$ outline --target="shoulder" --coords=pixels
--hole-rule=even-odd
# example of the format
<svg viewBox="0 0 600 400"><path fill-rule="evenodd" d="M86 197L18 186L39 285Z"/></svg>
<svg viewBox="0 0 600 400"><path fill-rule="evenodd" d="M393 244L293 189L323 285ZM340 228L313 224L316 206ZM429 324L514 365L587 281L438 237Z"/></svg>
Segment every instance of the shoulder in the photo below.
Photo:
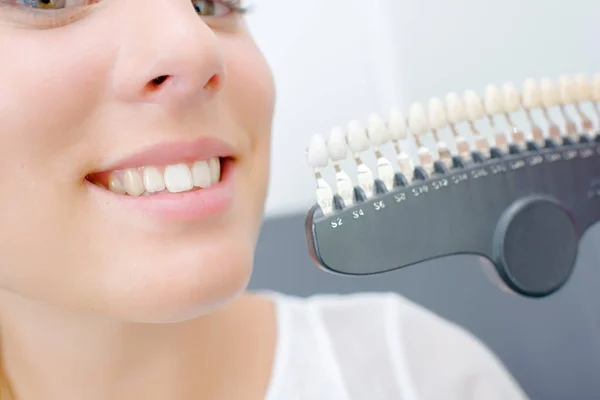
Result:
<svg viewBox="0 0 600 400"><path fill-rule="evenodd" d="M340 364L353 362L347 354L360 354L358 347L369 350L362 355L361 362L368 362L387 364L399 380L410 383L422 399L437 398L443 394L446 399L500 399L507 400L527 398L511 375L500 361L480 340L463 328L441 317L419 305L395 293L362 293L349 295L316 295L304 299L282 296L278 300L293 309L297 318L303 315L312 320L312 324L305 324L313 329L319 329L329 338L329 342L336 350ZM376 360L372 358L385 356L388 360Z"/></svg>

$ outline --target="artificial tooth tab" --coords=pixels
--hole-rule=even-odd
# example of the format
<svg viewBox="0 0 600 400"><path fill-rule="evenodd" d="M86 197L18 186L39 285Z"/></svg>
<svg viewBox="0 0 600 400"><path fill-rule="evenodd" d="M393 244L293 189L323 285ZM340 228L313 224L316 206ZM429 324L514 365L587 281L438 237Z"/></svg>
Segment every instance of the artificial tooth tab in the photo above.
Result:
<svg viewBox="0 0 600 400"><path fill-rule="evenodd" d="M456 142L457 154L466 161L470 161L471 157L471 151L470 146L468 142L465 138L461 136L456 139Z"/></svg>
<svg viewBox="0 0 600 400"><path fill-rule="evenodd" d="M548 130L548 134L549 138L559 143L561 142L562 136L560 129L554 124L553 124L549 126Z"/></svg>
<svg viewBox="0 0 600 400"><path fill-rule="evenodd" d="M409 181L411 181L414 170L414 165L409 155L405 152L401 152L397 157L397 161L399 166L400 171L405 177Z"/></svg>
<svg viewBox="0 0 600 400"><path fill-rule="evenodd" d="M318 134L314 134L310 139L309 144L307 151L307 160L309 165L313 168L326 168L329 162L329 158L327 144L324 137Z"/></svg>
<svg viewBox="0 0 600 400"><path fill-rule="evenodd" d="M439 159L441 161L450 169L453 167L453 163L452 154L450 150L447 145L443 142L438 142L438 149L437 147Z"/></svg>
<svg viewBox="0 0 600 400"><path fill-rule="evenodd" d="M541 107L542 103L542 90L539 84L533 79L529 78L524 81L523 88L523 106L528 109L532 109Z"/></svg>
<svg viewBox="0 0 600 400"><path fill-rule="evenodd" d="M484 117L484 110L483 103L480 98L478 94L473 90L469 90L465 92L464 99L466 111L469 119L474 122Z"/></svg>
<svg viewBox="0 0 600 400"><path fill-rule="evenodd" d="M543 133L542 129L538 127L534 127L533 129L532 127L532 137L533 141L539 145L540 147L544 147L545 143L544 133Z"/></svg>
<svg viewBox="0 0 600 400"><path fill-rule="evenodd" d="M558 88L560 103L564 105L571 104L575 102L577 97L577 87L575 81L571 77L567 75L562 75L564 76L559 77Z"/></svg>
<svg viewBox="0 0 600 400"><path fill-rule="evenodd" d="M368 198L372 197L374 192L374 179L372 171L364 164L362 162L357 165L357 180L359 185L364 191L367 197Z"/></svg>
<svg viewBox="0 0 600 400"><path fill-rule="evenodd" d="M481 153L484 157L489 158L490 156L490 148L488 139L485 137L480 136L475 138L475 149Z"/></svg>
<svg viewBox="0 0 600 400"><path fill-rule="evenodd" d="M484 105L486 112L490 115L494 115L499 114L505 111L503 95L498 86L490 84L485 88Z"/></svg>
<svg viewBox="0 0 600 400"><path fill-rule="evenodd" d="M165 168L164 177L166 187L169 192L174 193L178 193L192 189L194 185L193 182L192 174L189 168L186 164L178 164L174 165L170 165Z"/></svg>
<svg viewBox="0 0 600 400"><path fill-rule="evenodd" d="M388 190L392 190L394 186L395 171L391 163L387 159L383 158L379 158L377 161L377 167L378 175L379 179L383 182Z"/></svg>
<svg viewBox="0 0 600 400"><path fill-rule="evenodd" d="M348 144L353 153L357 154L365 151L370 148L370 142L366 131L358 121L354 120L350 122L349 121L347 135L348 140Z"/></svg>
<svg viewBox="0 0 600 400"><path fill-rule="evenodd" d="M329 157L333 162L338 162L346 158L347 154L347 144L345 138L345 133L341 127L336 127L332 129L327 145Z"/></svg>
<svg viewBox="0 0 600 400"><path fill-rule="evenodd" d="M521 107L521 98L515 86L512 83L508 82L503 85L503 96L505 112L509 113L513 113L519 111Z"/></svg>
<svg viewBox="0 0 600 400"><path fill-rule="evenodd" d="M593 100L592 91L592 86L584 74L577 74L574 79L576 88L577 98L578 102L584 102Z"/></svg>
<svg viewBox="0 0 600 400"><path fill-rule="evenodd" d="M578 130L576 124L571 121L567 121L565 125L566 128L565 128L567 135L571 137L572 139L577 140L578 134Z"/></svg>
<svg viewBox="0 0 600 400"><path fill-rule="evenodd" d="M550 79L545 78L541 81L542 101L542 105L547 108L550 108L558 105L561 103L560 98L560 93L558 89Z"/></svg>
<svg viewBox="0 0 600 400"><path fill-rule="evenodd" d="M418 151L419 162L421 167L429 174L433 174L432 173L434 169L434 163L435 161L431 152L428 148L420 147Z"/></svg>
<svg viewBox="0 0 600 400"><path fill-rule="evenodd" d="M422 135L428 132L430 128L428 119L428 115L426 110L422 103L412 103L409 110L408 123L409 128L414 135Z"/></svg>
<svg viewBox="0 0 600 400"><path fill-rule="evenodd" d="M341 171L336 174L337 184L337 193L343 200L346 207L351 206L354 202L354 186L351 180L345 172Z"/></svg>
<svg viewBox="0 0 600 400"><path fill-rule="evenodd" d="M316 195L317 201L324 215L330 215L333 211L333 199L334 195L332 189L322 177L317 178L317 184Z"/></svg>
<svg viewBox="0 0 600 400"><path fill-rule="evenodd" d="M509 145L508 140L505 134L503 133L498 133L494 135L495 141L495 147L502 151L503 152L507 153L509 148Z"/></svg>
<svg viewBox="0 0 600 400"><path fill-rule="evenodd" d="M443 102L440 98L434 97L429 100L428 109L428 116L430 125L432 129L441 129L448 125L448 120L446 110Z"/></svg>
<svg viewBox="0 0 600 400"><path fill-rule="evenodd" d="M593 77L592 84L592 97L594 101L600 101L600 73L596 73Z"/></svg>
<svg viewBox="0 0 600 400"><path fill-rule="evenodd" d="M390 132L392 140L398 141L401 140L405 140L408 136L408 130L406 118L404 116L400 111L396 109L391 109L388 122L388 128Z"/></svg>
<svg viewBox="0 0 600 400"><path fill-rule="evenodd" d="M468 117L466 110L465 105L461 97L455 92L447 93L445 100L446 100L447 115L448 119L451 123L456 124L466 121Z"/></svg>
<svg viewBox="0 0 600 400"><path fill-rule="evenodd" d="M521 131L513 131L511 137L512 135L512 140L513 144L517 146L520 149L524 149L526 146L526 141L525 134Z"/></svg>
<svg viewBox="0 0 600 400"><path fill-rule="evenodd" d="M382 118L374 113L369 116L368 123L368 128L367 132L372 144L376 148L378 148L391 140L392 140L392 135L386 126Z"/></svg>

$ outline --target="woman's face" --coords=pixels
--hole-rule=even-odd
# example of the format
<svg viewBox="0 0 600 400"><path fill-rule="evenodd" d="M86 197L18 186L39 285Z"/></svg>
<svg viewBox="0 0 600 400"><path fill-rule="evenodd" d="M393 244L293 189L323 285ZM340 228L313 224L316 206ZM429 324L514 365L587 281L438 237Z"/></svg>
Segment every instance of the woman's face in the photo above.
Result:
<svg viewBox="0 0 600 400"><path fill-rule="evenodd" d="M191 318L226 301L244 289L250 275L253 253L262 215L268 178L270 134L274 92L270 70L246 29L242 17L222 2L173 0L0 0L0 249L0 288L22 296L79 311L91 311L126 320L161 322Z"/></svg>

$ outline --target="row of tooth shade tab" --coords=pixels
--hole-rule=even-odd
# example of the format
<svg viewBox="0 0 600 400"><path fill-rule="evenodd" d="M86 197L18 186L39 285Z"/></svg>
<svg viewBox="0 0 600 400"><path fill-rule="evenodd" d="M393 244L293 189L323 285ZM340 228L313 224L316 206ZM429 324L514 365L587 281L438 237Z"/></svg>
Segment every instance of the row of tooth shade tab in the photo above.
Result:
<svg viewBox="0 0 600 400"><path fill-rule="evenodd" d="M382 184L389 190L398 183L399 173L409 183L415 178L454 168L459 164L475 162L504 153L513 153L526 149L529 143L537 144L541 149L549 143L579 142L582 134L591 135L600 122L600 73L589 80L582 74L574 76L562 76L557 81L526 79L520 92L513 84L487 85L481 97L475 90L467 90L462 96L453 92L446 95L444 99L437 97L431 98L427 104L413 103L406 114L397 109L391 109L386 122L380 115L371 114L364 125L356 120L350 121L346 127L333 127L328 138L318 134L311 137L307 152L308 163L314 171L317 182L317 201L326 215L334 211L333 191L322 175L323 171L333 166L337 188L336 192L346 205L353 204L355 196L354 187L359 186L369 198L378 191L376 184ZM356 185L341 164L350 158L356 165ZM375 155L378 180L362 158L369 153ZM396 163L390 162L391 157L384 157L382 149L389 144L394 148ZM518 126L512 119L520 114L528 126ZM439 133L443 130L451 132L448 140L443 140ZM588 116L590 110L594 114L596 123ZM427 140L434 143L428 146L423 144ZM487 123L482 129L481 120ZM416 147L416 152L407 150ZM556 113L561 121L557 123ZM483 131L492 133L487 136Z"/></svg>

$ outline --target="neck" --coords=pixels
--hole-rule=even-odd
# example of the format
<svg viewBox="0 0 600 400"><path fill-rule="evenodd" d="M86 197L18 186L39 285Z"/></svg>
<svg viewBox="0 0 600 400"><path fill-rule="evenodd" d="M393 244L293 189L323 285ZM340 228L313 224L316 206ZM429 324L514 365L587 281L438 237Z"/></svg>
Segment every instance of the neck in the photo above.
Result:
<svg viewBox="0 0 600 400"><path fill-rule="evenodd" d="M248 354L248 350L257 347L248 344L248 335L239 335L246 330L241 325L249 319L242 317L249 312L248 302L242 299L220 310L190 321L168 324L142 324L108 320L95 316L85 315L59 310L0 291L0 321L4 370L17 399L22 400L34 399L91 400L144 398L155 399L221 398L232 377L232 366L240 365L241 371L245 356L256 357ZM271 359L268 352L264 362L270 367ZM249 330L258 324L253 320Z"/></svg>

